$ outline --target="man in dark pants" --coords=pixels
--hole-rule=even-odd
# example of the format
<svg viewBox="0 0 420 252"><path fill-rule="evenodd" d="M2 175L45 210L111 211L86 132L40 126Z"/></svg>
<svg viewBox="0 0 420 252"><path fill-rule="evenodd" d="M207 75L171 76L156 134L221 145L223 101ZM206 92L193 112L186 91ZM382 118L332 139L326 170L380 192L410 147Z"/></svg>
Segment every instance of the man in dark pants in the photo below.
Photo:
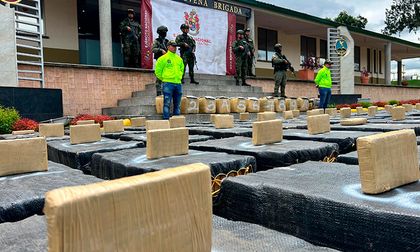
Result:
<svg viewBox="0 0 420 252"><path fill-rule="evenodd" d="M154 54L154 59L156 59L156 60L167 52L168 48L167 49L168 39L167 40L166 37L168 29L166 26L160 26L157 28L157 32L159 35L159 37L155 39L155 40L152 47L152 51ZM156 95L158 96L162 95L162 83L157 77L156 82Z"/></svg>
<svg viewBox="0 0 420 252"><path fill-rule="evenodd" d="M121 22L120 26L121 44L122 42L124 61L124 66L127 67L136 67L136 68L140 67L139 61L140 53L140 43L141 27L139 23L134 20L134 9L128 9L128 17Z"/></svg>
<svg viewBox="0 0 420 252"><path fill-rule="evenodd" d="M232 47L232 49L235 55L236 65L236 73L235 75L236 85L240 85L239 82L239 77L242 81L242 86L250 86L246 83L247 67L248 58L250 55L249 47L244 38L244 31L242 30L238 30L237 33L237 39L233 42Z"/></svg>
<svg viewBox="0 0 420 252"><path fill-rule="evenodd" d="M245 31L245 36L244 36L247 43L249 45L250 55L248 58L247 65L247 75L255 77L255 76L252 72L254 61L254 57L255 49L254 42L250 37L250 28L247 28Z"/></svg>
<svg viewBox="0 0 420 252"><path fill-rule="evenodd" d="M319 107L324 109L325 110L328 106L329 101L331 97L331 93L332 81L330 69L333 63L333 62L327 59L324 63L324 67L320 70L318 72L315 79L316 86L318 89L320 97L320 102Z"/></svg>
<svg viewBox="0 0 420 252"><path fill-rule="evenodd" d="M282 54L282 45L278 43L274 47L275 53L272 58L272 65L274 68L274 75L275 85L273 95L274 96L278 97L279 95L279 87L281 87L281 96L285 98L285 90L287 79L287 70L294 72L294 69L289 61L286 57L286 56Z"/></svg>
<svg viewBox="0 0 420 252"><path fill-rule="evenodd" d="M178 45L180 49L180 55L183 60L185 66L184 70L184 74L182 79L182 83L184 83L185 70L187 65L188 65L190 79L190 83L193 84L200 84L194 78L194 66L196 62L195 52L196 48L196 44L194 39L189 35L188 34L189 30L189 26L185 24L182 24L180 28L182 32L182 34L178 35L175 40L175 41Z"/></svg>

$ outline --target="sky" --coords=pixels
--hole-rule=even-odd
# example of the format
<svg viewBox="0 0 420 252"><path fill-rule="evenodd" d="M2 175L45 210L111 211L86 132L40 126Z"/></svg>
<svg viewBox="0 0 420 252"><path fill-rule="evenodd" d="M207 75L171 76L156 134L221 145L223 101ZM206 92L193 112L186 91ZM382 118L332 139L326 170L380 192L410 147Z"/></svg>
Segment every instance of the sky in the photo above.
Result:
<svg viewBox="0 0 420 252"><path fill-rule="evenodd" d="M346 10L350 14L354 16L360 15L368 19L368 22L365 29L380 33L385 26L384 22L385 18L385 10L391 6L393 0L353 0L349 1L337 0L299 0L301 1L293 0L258 0L282 7L305 13L322 18L328 17L333 18L337 16L342 10ZM412 75L416 73L420 75L420 58L403 60L403 65L405 65L405 70L407 75ZM404 31L400 34L392 35L408 41L420 44L420 33L415 34L414 32L410 33L408 31ZM392 61L392 72L396 72L396 62Z"/></svg>

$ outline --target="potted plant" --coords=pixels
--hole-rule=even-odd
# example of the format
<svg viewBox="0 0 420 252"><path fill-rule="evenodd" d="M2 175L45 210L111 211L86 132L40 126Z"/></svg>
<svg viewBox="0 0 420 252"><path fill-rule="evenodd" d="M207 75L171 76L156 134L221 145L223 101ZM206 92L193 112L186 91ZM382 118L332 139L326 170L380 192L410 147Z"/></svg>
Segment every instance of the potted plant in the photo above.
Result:
<svg viewBox="0 0 420 252"><path fill-rule="evenodd" d="M314 79L314 70L319 68L319 65L315 58L311 57L308 57L299 65L303 68L302 69L298 71L298 78L302 80L308 80L313 81Z"/></svg>
<svg viewBox="0 0 420 252"><path fill-rule="evenodd" d="M401 83L401 85L405 87L409 85L407 84L409 84L407 80L403 80Z"/></svg>
<svg viewBox="0 0 420 252"><path fill-rule="evenodd" d="M361 72L361 77L360 75L361 83L364 84L368 84L369 82L369 73L366 69L365 66Z"/></svg>

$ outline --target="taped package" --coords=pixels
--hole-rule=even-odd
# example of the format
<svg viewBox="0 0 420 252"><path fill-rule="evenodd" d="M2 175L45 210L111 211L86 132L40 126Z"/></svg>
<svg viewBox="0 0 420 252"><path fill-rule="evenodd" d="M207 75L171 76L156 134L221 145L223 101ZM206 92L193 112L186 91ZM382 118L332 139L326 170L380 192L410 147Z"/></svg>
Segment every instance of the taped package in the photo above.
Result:
<svg viewBox="0 0 420 252"><path fill-rule="evenodd" d="M308 134L312 135L326 133L326 132L330 132L330 117L328 114L325 114L321 115L308 116L307 121Z"/></svg>
<svg viewBox="0 0 420 252"><path fill-rule="evenodd" d="M214 119L217 114L211 114L210 117L210 122L214 124L215 120Z"/></svg>
<svg viewBox="0 0 420 252"><path fill-rule="evenodd" d="M416 137L414 130L401 130L372 135L364 137L357 138L357 149L362 189L363 192L369 194L377 194L388 191L394 188L419 180L420 176L418 155Z"/></svg>
<svg viewBox="0 0 420 252"><path fill-rule="evenodd" d="M261 113L257 113L257 121L263 121L274 120L276 119L276 115L278 115L274 112L259 112Z"/></svg>
<svg viewBox="0 0 420 252"><path fill-rule="evenodd" d="M146 131L150 130L165 129L170 129L170 125L169 120L147 120L146 123Z"/></svg>
<svg viewBox="0 0 420 252"><path fill-rule="evenodd" d="M297 104L297 103L296 99L288 98L285 99L286 106L286 110L291 110L289 111L296 110L298 109Z"/></svg>
<svg viewBox="0 0 420 252"><path fill-rule="evenodd" d="M254 113L258 113L260 111L260 107L259 100L257 98L253 97L247 99L247 112Z"/></svg>
<svg viewBox="0 0 420 252"><path fill-rule="evenodd" d="M95 124L95 121L93 120L80 120L75 123L78 125L84 125L91 124Z"/></svg>
<svg viewBox="0 0 420 252"><path fill-rule="evenodd" d="M300 111L301 112L305 112L309 110L309 99L304 97L300 97L296 99L297 102L297 106Z"/></svg>
<svg viewBox="0 0 420 252"><path fill-rule="evenodd" d="M357 115L361 115L365 114L363 107L356 107L356 111Z"/></svg>
<svg viewBox="0 0 420 252"><path fill-rule="evenodd" d="M172 116L169 120L170 128L181 128L186 127L186 120L185 116Z"/></svg>
<svg viewBox="0 0 420 252"><path fill-rule="evenodd" d="M260 112L274 112L275 110L275 100L271 97L264 97L259 99L260 108Z"/></svg>
<svg viewBox="0 0 420 252"><path fill-rule="evenodd" d="M392 120L396 121L405 120L406 116L406 108L401 106L396 107L392 108L391 112Z"/></svg>
<svg viewBox="0 0 420 252"><path fill-rule="evenodd" d="M233 115L215 115L214 120L215 127L216 129L233 128L234 126L234 119Z"/></svg>
<svg viewBox="0 0 420 252"><path fill-rule="evenodd" d="M163 96L158 96L155 98L156 112L158 114L163 114L164 99Z"/></svg>
<svg viewBox="0 0 420 252"><path fill-rule="evenodd" d="M243 113L240 113L239 117L239 121L248 121L250 118L250 114L247 112Z"/></svg>
<svg viewBox="0 0 420 252"><path fill-rule="evenodd" d="M298 118L300 115L300 110L292 110L292 113L294 118Z"/></svg>
<svg viewBox="0 0 420 252"><path fill-rule="evenodd" d="M17 131L12 131L12 135L24 135L33 134L36 132L33 130L19 130Z"/></svg>
<svg viewBox="0 0 420 252"><path fill-rule="evenodd" d="M347 108L341 108L340 110L340 114L341 118L350 118L351 116L351 108L345 107Z"/></svg>
<svg viewBox="0 0 420 252"><path fill-rule="evenodd" d="M405 108L406 112L412 112L413 108L413 105L411 104L403 104L402 106Z"/></svg>
<svg viewBox="0 0 420 252"><path fill-rule="evenodd" d="M390 113L391 113L391 110L395 107L391 105L385 105L385 107L384 107L387 112Z"/></svg>
<svg viewBox="0 0 420 252"><path fill-rule="evenodd" d="M98 124L88 124L86 125L76 125L70 126L70 143L73 144L78 144L96 142L101 140L101 134L100 125Z"/></svg>
<svg viewBox="0 0 420 252"><path fill-rule="evenodd" d="M282 121L280 120L268 120L270 121L255 122L253 123L252 130L252 141L253 145L260 145L281 142L283 138L283 134Z"/></svg>
<svg viewBox="0 0 420 252"><path fill-rule="evenodd" d="M211 176L209 166L199 163L173 168L145 174L81 186L67 187L56 189L46 193L44 211L46 215L48 235L48 251L53 252L65 251L70 252L109 251L211 251L212 239L212 215Z"/></svg>
<svg viewBox="0 0 420 252"><path fill-rule="evenodd" d="M154 159L178 155L184 155L188 154L189 146L188 148L189 140L189 133L188 128L176 128L174 129L166 129L148 130L146 134L147 136L146 151L146 155L147 159Z"/></svg>
<svg viewBox="0 0 420 252"><path fill-rule="evenodd" d="M231 109L230 108L230 102L228 98L224 97L218 97L216 100L216 113L221 114L226 114L230 113Z"/></svg>
<svg viewBox="0 0 420 252"><path fill-rule="evenodd" d="M10 140L4 140L0 141L0 177L8 175L39 171L48 171L47 144L45 138L41 137L37 137L33 138Z"/></svg>
<svg viewBox="0 0 420 252"><path fill-rule="evenodd" d="M286 111L286 106L285 99L283 98L276 98L274 99L275 111L277 112L281 112Z"/></svg>
<svg viewBox="0 0 420 252"><path fill-rule="evenodd" d="M416 103L415 108L416 110L420 110L420 103Z"/></svg>
<svg viewBox="0 0 420 252"><path fill-rule="evenodd" d="M284 111L283 114L283 118L286 119L293 119L294 117L293 116L293 112L291 111Z"/></svg>
<svg viewBox="0 0 420 252"><path fill-rule="evenodd" d="M239 97L235 98L230 98L230 109L232 113L242 113L246 112L246 99L242 97Z"/></svg>
<svg viewBox="0 0 420 252"><path fill-rule="evenodd" d="M341 125L344 126L350 126L363 125L367 123L367 118L349 118L347 119L342 119L340 122Z"/></svg>
<svg viewBox="0 0 420 252"><path fill-rule="evenodd" d="M146 118L144 117L135 117L137 118L133 118L129 119L131 120L131 126L134 127L144 127L146 123Z"/></svg>
<svg viewBox="0 0 420 252"><path fill-rule="evenodd" d="M108 121L103 121L103 126L105 134L106 133L110 133L123 132L124 130L124 125L123 120L106 120Z"/></svg>
<svg viewBox="0 0 420 252"><path fill-rule="evenodd" d="M331 115L330 116L330 117L334 117L337 116L337 109L335 108L326 108L325 110L325 114Z"/></svg>
<svg viewBox="0 0 420 252"><path fill-rule="evenodd" d="M315 109L307 111L307 116L319 115L324 114L324 113L323 109Z"/></svg>
<svg viewBox="0 0 420 252"><path fill-rule="evenodd" d="M201 97L198 99L199 103L199 113L203 113L208 114L216 113L216 101L214 97L208 96L204 96L206 97Z"/></svg>
<svg viewBox="0 0 420 252"><path fill-rule="evenodd" d="M369 106L368 109L368 116L371 116L372 117L376 115L377 111L377 106Z"/></svg>
<svg viewBox="0 0 420 252"><path fill-rule="evenodd" d="M181 113L184 114L195 114L199 113L199 105L198 98L194 96L183 96L181 100Z"/></svg>
<svg viewBox="0 0 420 252"><path fill-rule="evenodd" d="M39 135L43 137L60 137L64 136L64 124L62 123L43 123L39 124Z"/></svg>

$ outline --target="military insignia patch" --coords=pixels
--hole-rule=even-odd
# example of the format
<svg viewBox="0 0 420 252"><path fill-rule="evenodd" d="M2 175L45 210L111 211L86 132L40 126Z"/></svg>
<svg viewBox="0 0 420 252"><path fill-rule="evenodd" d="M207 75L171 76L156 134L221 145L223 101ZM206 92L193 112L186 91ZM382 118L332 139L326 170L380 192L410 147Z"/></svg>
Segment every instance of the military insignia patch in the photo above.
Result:
<svg viewBox="0 0 420 252"><path fill-rule="evenodd" d="M199 17L196 10L192 8L191 12L184 12L184 14L185 24L189 26L189 34L193 36L199 35L200 27Z"/></svg>

